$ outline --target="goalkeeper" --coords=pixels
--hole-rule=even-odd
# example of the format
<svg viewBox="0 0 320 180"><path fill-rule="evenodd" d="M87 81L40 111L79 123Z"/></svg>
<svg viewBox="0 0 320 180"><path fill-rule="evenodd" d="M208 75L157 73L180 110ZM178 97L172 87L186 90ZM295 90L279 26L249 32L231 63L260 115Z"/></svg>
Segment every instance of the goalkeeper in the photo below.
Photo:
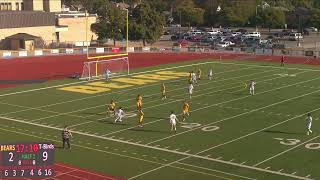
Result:
<svg viewBox="0 0 320 180"><path fill-rule="evenodd" d="M105 74L106 81L109 81L109 78L111 74L111 71L108 69L106 69L106 76Z"/></svg>

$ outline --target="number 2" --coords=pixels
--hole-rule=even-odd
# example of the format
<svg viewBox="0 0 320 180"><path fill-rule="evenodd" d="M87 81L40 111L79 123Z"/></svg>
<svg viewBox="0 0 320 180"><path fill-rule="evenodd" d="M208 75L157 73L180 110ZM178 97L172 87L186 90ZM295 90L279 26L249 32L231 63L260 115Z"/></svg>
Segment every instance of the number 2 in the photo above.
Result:
<svg viewBox="0 0 320 180"><path fill-rule="evenodd" d="M9 153L10 158L9 156L9 162L13 162L13 154L14 153L10 152Z"/></svg>

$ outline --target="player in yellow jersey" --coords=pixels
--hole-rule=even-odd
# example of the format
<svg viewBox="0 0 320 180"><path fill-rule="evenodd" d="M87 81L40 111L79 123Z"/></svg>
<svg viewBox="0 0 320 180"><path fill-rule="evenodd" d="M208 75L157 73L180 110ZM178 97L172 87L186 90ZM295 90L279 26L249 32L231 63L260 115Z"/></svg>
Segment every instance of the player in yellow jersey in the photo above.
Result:
<svg viewBox="0 0 320 180"><path fill-rule="evenodd" d="M200 68L199 68L197 73L197 77L199 81L201 78L201 76L202 72Z"/></svg>
<svg viewBox="0 0 320 180"><path fill-rule="evenodd" d="M188 76L189 80L188 78L190 84L191 82L192 84L192 79L193 71L190 71L189 74L189 78Z"/></svg>
<svg viewBox="0 0 320 180"><path fill-rule="evenodd" d="M110 104L108 104L107 113L107 115L111 116L111 114L115 115L115 109L116 105L114 100L111 100Z"/></svg>
<svg viewBox="0 0 320 180"><path fill-rule="evenodd" d="M143 127L144 117L144 112L143 114L142 110L138 110L138 119L139 117L138 121L139 119L138 125L139 123L138 127Z"/></svg>
<svg viewBox="0 0 320 180"><path fill-rule="evenodd" d="M164 83L162 83L161 88L162 100L166 99L166 87Z"/></svg>
<svg viewBox="0 0 320 180"><path fill-rule="evenodd" d="M190 116L189 112L189 108L190 108L189 104L185 101L183 105L183 114L182 112L183 120L181 121L185 121L186 118Z"/></svg>
<svg viewBox="0 0 320 180"><path fill-rule="evenodd" d="M141 95L137 95L136 102L137 100L136 104L137 102L137 108L138 112L140 110L142 110L142 103L143 105L142 100L142 96Z"/></svg>

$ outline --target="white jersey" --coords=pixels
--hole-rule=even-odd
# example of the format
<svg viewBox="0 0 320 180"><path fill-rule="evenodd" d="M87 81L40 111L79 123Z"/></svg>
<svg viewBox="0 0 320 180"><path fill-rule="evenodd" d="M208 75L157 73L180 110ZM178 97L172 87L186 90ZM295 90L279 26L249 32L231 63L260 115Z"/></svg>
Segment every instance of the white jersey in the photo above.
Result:
<svg viewBox="0 0 320 180"><path fill-rule="evenodd" d="M177 118L175 114L171 114L170 117L170 124L176 124L177 120Z"/></svg>
<svg viewBox="0 0 320 180"><path fill-rule="evenodd" d="M193 92L193 89L194 87L191 83L188 88L189 95L190 94L194 93Z"/></svg>
<svg viewBox="0 0 320 180"><path fill-rule="evenodd" d="M209 76L213 76L213 71L214 70L210 69L209 74Z"/></svg>
<svg viewBox="0 0 320 180"><path fill-rule="evenodd" d="M309 115L306 119L307 128L310 129L311 127L312 121L312 117L310 116Z"/></svg>
<svg viewBox="0 0 320 180"><path fill-rule="evenodd" d="M116 114L117 117L123 117L125 114L123 110L121 109L119 109Z"/></svg>
<svg viewBox="0 0 320 180"><path fill-rule="evenodd" d="M196 77L196 73L192 73L192 79L194 82L197 78Z"/></svg>
<svg viewBox="0 0 320 180"><path fill-rule="evenodd" d="M112 73L111 72L108 68L106 71L106 75L108 76Z"/></svg>
<svg viewBox="0 0 320 180"><path fill-rule="evenodd" d="M253 80L252 83L251 81L249 85L250 89L254 89L254 88L256 84Z"/></svg>

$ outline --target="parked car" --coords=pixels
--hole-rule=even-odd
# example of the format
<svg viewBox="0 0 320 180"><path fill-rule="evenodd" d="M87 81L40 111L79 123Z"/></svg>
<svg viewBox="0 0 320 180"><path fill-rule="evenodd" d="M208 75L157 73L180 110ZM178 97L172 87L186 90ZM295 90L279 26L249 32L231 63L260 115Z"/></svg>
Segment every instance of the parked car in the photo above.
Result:
<svg viewBox="0 0 320 180"><path fill-rule="evenodd" d="M251 32L246 34L245 33L244 37L249 38L260 38L261 36L260 32Z"/></svg>
<svg viewBox="0 0 320 180"><path fill-rule="evenodd" d="M208 35L209 36L204 36L202 40L202 41L207 42L212 42L219 37L216 36Z"/></svg>
<svg viewBox="0 0 320 180"><path fill-rule="evenodd" d="M230 35L234 37L239 36L243 33L240 32L234 32Z"/></svg>
<svg viewBox="0 0 320 180"><path fill-rule="evenodd" d="M318 32L318 29L314 27L309 27L307 28L304 29L310 32Z"/></svg>
<svg viewBox="0 0 320 180"><path fill-rule="evenodd" d="M171 24L171 27L181 27L181 25L179 24Z"/></svg>
<svg viewBox="0 0 320 180"><path fill-rule="evenodd" d="M303 39L303 37L301 33L291 33L289 36L289 40L294 40L294 41L298 40Z"/></svg>
<svg viewBox="0 0 320 180"><path fill-rule="evenodd" d="M227 27L223 28L221 31L224 33L231 33L231 29Z"/></svg>
<svg viewBox="0 0 320 180"><path fill-rule="evenodd" d="M205 33L212 35L217 35L221 33L222 32L218 29L212 29L208 31Z"/></svg>
<svg viewBox="0 0 320 180"><path fill-rule="evenodd" d="M232 45L234 45L236 44L230 41L223 41L225 42L220 42L216 45L219 47L228 47Z"/></svg>
<svg viewBox="0 0 320 180"><path fill-rule="evenodd" d="M241 32L243 34L247 33L247 29L239 29L235 32Z"/></svg>

